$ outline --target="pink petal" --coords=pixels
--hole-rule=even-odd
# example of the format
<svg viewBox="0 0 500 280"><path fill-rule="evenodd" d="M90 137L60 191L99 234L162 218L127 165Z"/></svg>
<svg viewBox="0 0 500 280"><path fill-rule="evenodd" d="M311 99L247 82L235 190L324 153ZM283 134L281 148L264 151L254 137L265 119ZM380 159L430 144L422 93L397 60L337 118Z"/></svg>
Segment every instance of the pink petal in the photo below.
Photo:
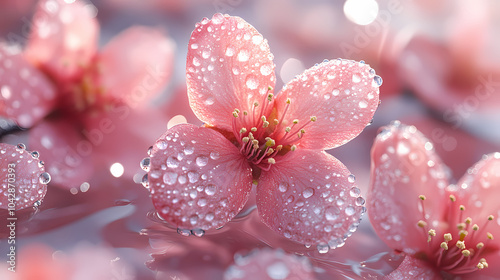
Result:
<svg viewBox="0 0 500 280"><path fill-rule="evenodd" d="M283 127L292 125L294 118L300 121L295 127L299 128L305 125L305 133L300 141L300 147L318 149L329 149L342 145L358 135L371 121L374 113L379 103L379 87L382 81L368 65L352 61L336 59L332 61L324 62L307 70L286 85L277 97L276 102L278 114L283 114ZM292 129L293 141L299 140L296 136L298 129ZM314 116L318 119L311 124L310 119ZM289 98L291 102L289 106L285 101Z"/></svg>
<svg viewBox="0 0 500 280"><path fill-rule="evenodd" d="M47 184L50 180L50 175L46 173L43 166L38 159L38 153L33 153L26 150L22 147L18 147L3 143L0 143L0 168L1 172L0 203L0 208L5 209L13 209L18 210L39 205L47 192Z"/></svg>
<svg viewBox="0 0 500 280"><path fill-rule="evenodd" d="M482 160L475 164L471 168L457 184L457 203L467 206L464 215L472 218L472 224L477 224L481 228L486 226L484 234L488 232L492 233L494 237L500 238L500 205L497 200L500 194L500 154L499 152L484 156ZM495 243L497 248L500 247L497 239L493 239L492 243ZM487 221L489 215L493 215L494 219L488 223ZM480 241L485 242L487 238L485 236L479 237Z"/></svg>
<svg viewBox="0 0 500 280"><path fill-rule="evenodd" d="M83 138L79 131L76 130L73 124L65 120L57 120L55 121L45 121L39 124L30 130L29 146L39 151L44 155L45 167L48 172L52 175L52 183L55 185L64 189L79 188L82 183L89 180L93 171L91 156L93 147L91 142Z"/></svg>
<svg viewBox="0 0 500 280"><path fill-rule="evenodd" d="M277 160L275 165L267 172L263 172L259 180L257 192L257 205L262 221L276 232L294 241L310 245L317 244L328 250L328 244L332 249L343 244L345 239L351 235L356 229L361 216L365 211L363 198L359 196L359 190L354 182L354 177L350 172L339 160L324 152L299 149Z"/></svg>
<svg viewBox="0 0 500 280"><path fill-rule="evenodd" d="M235 264L229 267L224 274L224 280L248 280L259 279L263 280L284 279L316 279L313 269L309 260L305 257L300 257L296 255L285 254L282 250L275 250L268 248L262 249L255 249L245 256L239 255L235 257Z"/></svg>
<svg viewBox="0 0 500 280"><path fill-rule="evenodd" d="M154 205L161 217L181 229L194 229L199 228L206 230L223 226L241 210L248 199L252 184L252 173L250 167L237 148L219 133L209 128L199 127L189 124L181 124L171 128L158 139L152 151L150 169L148 174L152 197Z"/></svg>
<svg viewBox="0 0 500 280"><path fill-rule="evenodd" d="M232 112L236 108L242 111L252 112L254 101L260 104L257 119L262 115L268 115L272 106L268 106L265 110L261 112L269 91L269 87L274 88L275 82L274 65L272 60L273 56L270 52L267 42L256 29L239 17L233 17L216 14L211 20L205 19L198 23L190 38L187 60L187 79L188 93L191 107L198 118L207 123L229 131L233 120Z"/></svg>
<svg viewBox="0 0 500 280"><path fill-rule="evenodd" d="M439 280L443 279L439 273L426 262L422 260L417 259L411 256L407 255L402 262L399 267L390 274L383 278L389 280L412 280L416 279L423 280Z"/></svg>
<svg viewBox="0 0 500 280"><path fill-rule="evenodd" d="M22 55L17 52L13 49L1 44L0 45L0 115L16 121L18 125L24 128L29 128L49 113L55 105L55 89L51 82L40 72L24 59Z"/></svg>
<svg viewBox="0 0 500 280"><path fill-rule="evenodd" d="M423 195L427 198L424 202L425 213L429 216L427 223L431 226L434 222L439 223L446 208L449 204L445 189L448 185L446 170L439 157L435 154L432 144L413 126L402 125L398 121L383 128L375 140L371 153L372 164L371 169L370 188L368 194L368 205L370 221L380 238L391 248L413 254L420 250L428 249L427 240L427 233L417 226L418 221L424 219L421 207L421 201L418 195ZM436 227L437 236L441 236L440 227Z"/></svg>
<svg viewBox="0 0 500 280"><path fill-rule="evenodd" d="M81 73L81 72L90 62L96 53L99 28L97 21L91 13L90 9L84 7L83 1L76 1L72 3L68 3L62 0L41 0L34 15L31 33L26 47L25 54L28 60L37 65L49 73L58 82L73 78Z"/></svg>
<svg viewBox="0 0 500 280"><path fill-rule="evenodd" d="M97 62L100 73L100 84L105 92L110 95L125 101L130 107L134 108L149 101L153 95L157 93L165 86L171 75L173 65L174 42L165 35L165 33L157 29L139 26L135 26L124 31L112 39L99 53Z"/></svg>

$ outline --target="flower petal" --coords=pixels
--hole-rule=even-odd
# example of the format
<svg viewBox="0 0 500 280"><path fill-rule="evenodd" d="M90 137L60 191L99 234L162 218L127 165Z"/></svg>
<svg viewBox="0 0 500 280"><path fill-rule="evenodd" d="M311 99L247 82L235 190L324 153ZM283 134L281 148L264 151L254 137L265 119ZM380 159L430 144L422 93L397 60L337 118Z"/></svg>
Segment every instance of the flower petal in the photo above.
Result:
<svg viewBox="0 0 500 280"><path fill-rule="evenodd" d="M221 227L234 217L243 207L249 196L252 184L252 174L251 169L247 162L236 147L219 133L209 128L199 127L189 124L180 124L173 127L163 134L156 142L152 151L148 176L154 206L161 217L181 229L195 229L200 228L204 230Z"/></svg>
<svg viewBox="0 0 500 280"><path fill-rule="evenodd" d="M198 118L207 123L229 131L232 123L232 111L237 108L242 111L252 112L254 102L260 103L259 112L263 109L258 118L262 115L268 115L272 107L268 105L266 110L263 105L269 92L269 87L274 88L275 80L273 58L266 40L262 36L256 29L239 17L224 16L216 13L211 20L205 19L198 23L190 38L187 60L187 79L188 93L191 107Z"/></svg>
<svg viewBox="0 0 500 280"><path fill-rule="evenodd" d="M267 172L263 172L259 180L257 192L257 204L259 213L263 222L278 233L294 241L309 245L320 244L327 249L326 244L333 248L343 244L345 239L351 235L356 229L361 216L365 211L363 198L359 196L359 191L350 172L339 160L324 152L299 149L289 153L281 159L277 160L275 165Z"/></svg>
<svg viewBox="0 0 500 280"><path fill-rule="evenodd" d="M125 101L130 107L134 108L149 101L153 95L157 93L165 86L171 75L174 60L173 57L175 45L173 41L167 37L163 32L157 29L139 26L135 26L124 31L115 37L102 49L98 55L98 70L104 75L100 75L100 84L106 93Z"/></svg>
<svg viewBox="0 0 500 280"><path fill-rule="evenodd" d="M42 201L47 191L47 184L50 180L50 176L45 171L43 166L38 159L38 155L24 149L24 147L18 147L3 143L0 143L0 168L1 172L0 183L0 208L5 209L14 209L18 210L34 206Z"/></svg>
<svg viewBox="0 0 500 280"><path fill-rule="evenodd" d="M500 153L496 153L486 155L467 172L457 185L457 203L467 206L463 214L472 218L472 223L478 224L480 228L484 225L488 224L486 231L492 233L496 238L500 237L500 206L497 199L500 193ZM494 219L488 223L487 220L489 215L493 215ZM485 242L486 236L478 238ZM499 243L496 239L492 242Z"/></svg>
<svg viewBox="0 0 500 280"><path fill-rule="evenodd" d="M29 146L39 151L44 155L45 167L48 172L52 175L52 183L55 185L64 189L79 188L81 184L90 179L93 169L91 154L93 149L93 144L89 141L83 138L79 131L77 131L72 123L66 120L58 120L54 121L46 121L42 122L29 131Z"/></svg>
<svg viewBox="0 0 500 280"><path fill-rule="evenodd" d="M304 256L290 255L279 249L275 250L268 248L261 249L254 249L247 256L235 255L235 263L226 270L224 274L224 280L243 280L260 279L264 280L283 279L316 279L312 266L308 259Z"/></svg>
<svg viewBox="0 0 500 280"><path fill-rule="evenodd" d="M383 278L389 280L411 280L415 279L424 280L441 280L442 278L439 273L434 269L426 262L422 260L417 259L411 256L407 255L402 262L399 267L390 274Z"/></svg>
<svg viewBox="0 0 500 280"><path fill-rule="evenodd" d="M427 221L430 225L441 222L443 213L448 205L445 189L448 185L447 173L445 167L434 152L432 144L413 126L403 125L396 121L392 124L383 128L377 137L372 148L371 155L372 162L370 184L368 195L368 204L370 221L380 238L391 248L412 254L427 248L427 234L416 224L423 219L422 203L418 195L423 195L427 198L424 202L425 213L430 217ZM438 236L440 236L439 226L436 230Z"/></svg>
<svg viewBox="0 0 500 280"><path fill-rule="evenodd" d="M330 149L344 144L355 137L370 123L379 103L379 87L382 81L368 65L352 61L338 59L332 61L324 62L307 70L288 83L278 95L276 102L277 112L283 120L281 127L292 126L293 120L298 118L299 122L290 134L293 141L298 141L297 133L304 124L305 133L300 140L300 147L318 149ZM314 115L318 119L314 122L309 121ZM286 102L289 97L291 104Z"/></svg>
<svg viewBox="0 0 500 280"><path fill-rule="evenodd" d="M55 89L51 82L43 74L24 59L22 55L15 50L4 45L0 44L0 84L0 115L16 121L18 125L24 128L29 128L49 113L55 105Z"/></svg>
<svg viewBox="0 0 500 280"><path fill-rule="evenodd" d="M29 39L26 47L25 54L28 60L39 66L50 74L55 79L59 82L72 78L81 73L82 69L87 66L96 53L99 28L98 23L90 9L86 8L81 1L76 1L71 3L60 0L42 0L39 3L33 19L33 23Z"/></svg>

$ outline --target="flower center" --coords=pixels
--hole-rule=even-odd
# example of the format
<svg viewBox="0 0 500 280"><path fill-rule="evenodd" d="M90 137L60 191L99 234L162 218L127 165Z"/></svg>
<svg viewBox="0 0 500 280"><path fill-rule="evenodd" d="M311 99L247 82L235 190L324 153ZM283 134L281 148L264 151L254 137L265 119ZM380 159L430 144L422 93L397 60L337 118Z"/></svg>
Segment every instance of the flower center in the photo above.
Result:
<svg viewBox="0 0 500 280"><path fill-rule="evenodd" d="M449 221L456 221L456 229L451 228L450 232L445 233L442 238L436 235L436 230L431 228L428 224L424 206L425 196L421 195L419 197L423 213L423 219L418 222L417 226L421 228L431 249L428 258L435 261L436 266L442 271L455 275L470 273L482 269L487 268L488 264L483 256L488 250L488 246L493 238L493 234L484 231L494 217L490 215L481 227L474 223L470 217L465 218L466 208L462 205L456 205L456 197L450 194Z"/></svg>
<svg viewBox="0 0 500 280"><path fill-rule="evenodd" d="M240 151L247 159L252 164L267 172L276 162L276 156L285 154L290 151L295 151L297 147L296 143L301 139L306 132L305 128L318 119L313 115L308 121L299 126L299 119L294 119L288 127L284 122L284 118L291 103L291 99L287 99L285 108L279 119L272 117L276 115L274 108L270 116L266 116L265 114L273 104L274 98L273 94L269 93L266 100L262 106L257 102L253 103L251 112L244 111L242 112L238 109L233 110L233 133L237 140Z"/></svg>

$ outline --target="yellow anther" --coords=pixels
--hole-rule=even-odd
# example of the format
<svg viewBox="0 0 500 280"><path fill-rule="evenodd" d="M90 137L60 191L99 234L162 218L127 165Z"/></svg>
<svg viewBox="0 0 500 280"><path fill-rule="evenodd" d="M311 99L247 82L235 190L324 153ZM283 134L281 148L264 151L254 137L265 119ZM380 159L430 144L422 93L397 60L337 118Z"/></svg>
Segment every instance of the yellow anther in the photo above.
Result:
<svg viewBox="0 0 500 280"><path fill-rule="evenodd" d="M482 263L478 263L476 267L481 270L482 269L484 269L484 265Z"/></svg>
<svg viewBox="0 0 500 280"><path fill-rule="evenodd" d="M489 222L490 221L494 219L494 216L493 215L489 215L488 218Z"/></svg>
<svg viewBox="0 0 500 280"><path fill-rule="evenodd" d="M289 98L287 98L286 101L287 104L291 104L291 99Z"/></svg>
<svg viewBox="0 0 500 280"><path fill-rule="evenodd" d="M464 211L465 211L465 206L464 205L460 205L459 208L459 210Z"/></svg>
<svg viewBox="0 0 500 280"><path fill-rule="evenodd" d="M494 239L492 234L488 232L487 234L487 238L491 240L493 240Z"/></svg>
<svg viewBox="0 0 500 280"><path fill-rule="evenodd" d="M423 195L419 195L419 199L421 200L425 200L427 198Z"/></svg>
<svg viewBox="0 0 500 280"><path fill-rule="evenodd" d="M267 140L266 144L265 142L266 147L271 147L275 145L275 141L272 139L268 139L270 140Z"/></svg>
<svg viewBox="0 0 500 280"><path fill-rule="evenodd" d="M285 130L287 133L291 131L291 128L290 127L286 127Z"/></svg>
<svg viewBox="0 0 500 280"><path fill-rule="evenodd" d="M297 148L297 146L296 145L292 145L291 147L291 151L295 151Z"/></svg>
<svg viewBox="0 0 500 280"><path fill-rule="evenodd" d="M282 145L278 145L276 148L277 151L280 151L281 150L283 146Z"/></svg>
<svg viewBox="0 0 500 280"><path fill-rule="evenodd" d="M250 130L253 132L256 132L257 130L257 128L256 127L252 127Z"/></svg>
<svg viewBox="0 0 500 280"><path fill-rule="evenodd" d="M259 143L258 140L252 140L252 144L255 146L258 146Z"/></svg>
<svg viewBox="0 0 500 280"><path fill-rule="evenodd" d="M247 132L247 129L245 128L241 128L240 130L240 134L243 134Z"/></svg>
<svg viewBox="0 0 500 280"><path fill-rule="evenodd" d="M418 220L417 226L423 228L427 226L427 223L425 221L421 220L419 222Z"/></svg>
<svg viewBox="0 0 500 280"><path fill-rule="evenodd" d="M303 135L299 132L300 133L297 133L298 138L300 139L302 136Z"/></svg>
<svg viewBox="0 0 500 280"><path fill-rule="evenodd" d="M309 119L313 122L315 122L317 119L317 117L315 116L313 116Z"/></svg>
<svg viewBox="0 0 500 280"><path fill-rule="evenodd" d="M436 231L434 229L430 229L428 232L428 235L431 236L436 236Z"/></svg>
<svg viewBox="0 0 500 280"><path fill-rule="evenodd" d="M301 129L300 132L301 134L305 134L305 130L303 129Z"/></svg>
<svg viewBox="0 0 500 280"><path fill-rule="evenodd" d="M475 223L472 227L473 230L475 231L479 230L479 226L476 224Z"/></svg>
<svg viewBox="0 0 500 280"><path fill-rule="evenodd" d="M452 202L455 202L456 201L456 197L454 195L450 195L449 197Z"/></svg>
<svg viewBox="0 0 500 280"><path fill-rule="evenodd" d="M250 137L243 137L242 140L243 143L248 143L250 139L248 138Z"/></svg>
<svg viewBox="0 0 500 280"><path fill-rule="evenodd" d="M484 247L484 243L480 242L476 245L477 250L478 249L482 249Z"/></svg>
<svg viewBox="0 0 500 280"><path fill-rule="evenodd" d="M465 246L465 242L463 241L459 241L461 240L457 241L456 246L460 249L462 250L466 248Z"/></svg>
<svg viewBox="0 0 500 280"><path fill-rule="evenodd" d="M268 121L264 121L263 123L263 127L265 128L269 126L269 122Z"/></svg>
<svg viewBox="0 0 500 280"><path fill-rule="evenodd" d="M298 119L294 119L293 122L293 124L298 124L299 120Z"/></svg>
<svg viewBox="0 0 500 280"><path fill-rule="evenodd" d="M248 136L250 140L254 140L255 139L252 133L253 132L249 132Z"/></svg>
<svg viewBox="0 0 500 280"><path fill-rule="evenodd" d="M248 114L248 112L247 111L243 111L244 116L247 116Z"/></svg>
<svg viewBox="0 0 500 280"><path fill-rule="evenodd" d="M240 110L238 109L236 109L233 111L239 114L240 112Z"/></svg>
<svg viewBox="0 0 500 280"><path fill-rule="evenodd" d="M270 148L269 149L267 153L267 155L269 155L273 153L274 151L274 149Z"/></svg>
<svg viewBox="0 0 500 280"><path fill-rule="evenodd" d="M467 219L466 217L465 223L469 225L470 223L471 225L472 220L469 216Z"/></svg>
<svg viewBox="0 0 500 280"><path fill-rule="evenodd" d="M440 245L441 248L445 250L448 250L448 244L446 242L442 242Z"/></svg>
<svg viewBox="0 0 500 280"><path fill-rule="evenodd" d="M270 86L268 86L268 91L270 91L274 89Z"/></svg>
<svg viewBox="0 0 500 280"><path fill-rule="evenodd" d="M469 250L463 250L462 252L463 256L468 257L472 254L471 253Z"/></svg>
<svg viewBox="0 0 500 280"><path fill-rule="evenodd" d="M276 126L277 125L279 124L279 120L278 119L274 119L273 122Z"/></svg>
<svg viewBox="0 0 500 280"><path fill-rule="evenodd" d="M237 112L233 112L233 117L238 118L239 116Z"/></svg>
<svg viewBox="0 0 500 280"><path fill-rule="evenodd" d="M465 229L466 225L465 223L461 223L457 224L457 229L460 230L461 230Z"/></svg>
<svg viewBox="0 0 500 280"><path fill-rule="evenodd" d="M448 233L444 234L444 239L447 243L448 242L452 240L452 236L451 233Z"/></svg>
<svg viewBox="0 0 500 280"><path fill-rule="evenodd" d="M275 164L276 162L274 158L269 158L268 161L269 164Z"/></svg>
<svg viewBox="0 0 500 280"><path fill-rule="evenodd" d="M266 121L266 116L262 116L261 119L262 121Z"/></svg>
<svg viewBox="0 0 500 280"><path fill-rule="evenodd" d="M258 102L254 102L253 106L254 104L254 107L258 107L259 105L259 103Z"/></svg>
<svg viewBox="0 0 500 280"><path fill-rule="evenodd" d="M271 93L269 93L267 99L269 100L267 101L272 101L272 99L274 95Z"/></svg>

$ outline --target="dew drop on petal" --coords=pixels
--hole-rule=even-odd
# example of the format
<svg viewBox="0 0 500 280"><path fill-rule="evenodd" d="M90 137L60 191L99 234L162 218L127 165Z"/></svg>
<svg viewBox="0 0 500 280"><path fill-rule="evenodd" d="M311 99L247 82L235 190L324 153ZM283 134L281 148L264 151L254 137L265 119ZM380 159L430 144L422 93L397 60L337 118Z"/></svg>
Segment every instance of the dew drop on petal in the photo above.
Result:
<svg viewBox="0 0 500 280"><path fill-rule="evenodd" d="M208 162L208 157L202 156L200 156L196 158L196 164L201 167L206 166Z"/></svg>
<svg viewBox="0 0 500 280"><path fill-rule="evenodd" d="M226 49L225 54L226 56L231 57L234 55L235 51L233 47L229 46Z"/></svg>
<svg viewBox="0 0 500 280"><path fill-rule="evenodd" d="M381 77L377 75L376 74L373 78L372 85L374 87L380 87L382 85L383 81Z"/></svg>
<svg viewBox="0 0 500 280"><path fill-rule="evenodd" d="M330 249L328 244L324 243L320 243L317 245L317 249L320 254L325 254L329 252L329 248Z"/></svg>
<svg viewBox="0 0 500 280"><path fill-rule="evenodd" d="M178 228L177 231L177 233L183 236L189 236L191 235L191 231L186 229L182 229Z"/></svg>
<svg viewBox="0 0 500 280"><path fill-rule="evenodd" d="M149 172L150 168L150 159L151 158L147 157L145 158L140 162L140 166L144 171Z"/></svg>
<svg viewBox="0 0 500 280"><path fill-rule="evenodd" d="M355 182L355 176L352 174L351 173L348 177L348 182L353 183Z"/></svg>
<svg viewBox="0 0 500 280"><path fill-rule="evenodd" d="M239 50L241 51L239 52L237 57L238 61L243 62L248 61L250 57L250 54L248 50L245 49L241 49L243 50Z"/></svg>
<svg viewBox="0 0 500 280"><path fill-rule="evenodd" d="M266 269L266 271L268 275L271 279L286 279L290 273L290 271L286 265L286 264L280 261L268 266Z"/></svg>
<svg viewBox="0 0 500 280"><path fill-rule="evenodd" d="M141 180L141 184L147 189L149 189L149 185L148 174L144 174L144 175Z"/></svg>
<svg viewBox="0 0 500 280"><path fill-rule="evenodd" d="M338 96L340 92L339 89L335 89L332 91L332 95L334 96Z"/></svg>
<svg viewBox="0 0 500 280"><path fill-rule="evenodd" d="M214 103L214 99L212 97L210 97L208 98L203 102L207 105L213 105Z"/></svg>
<svg viewBox="0 0 500 280"><path fill-rule="evenodd" d="M359 107L363 109L363 108L367 108L368 104L365 100L361 100L360 102L359 100Z"/></svg>
<svg viewBox="0 0 500 280"><path fill-rule="evenodd" d="M212 160L216 160L220 158L220 156L219 152L215 151L214 151L210 153L210 157Z"/></svg>
<svg viewBox="0 0 500 280"><path fill-rule="evenodd" d="M167 162L167 167L172 168L176 168L178 167L180 162L179 161L177 158L170 156L167 159L166 164Z"/></svg>
<svg viewBox="0 0 500 280"><path fill-rule="evenodd" d="M192 234L197 237L200 237L204 236L205 232L203 229L200 229L199 228L191 230Z"/></svg>
<svg viewBox="0 0 500 280"><path fill-rule="evenodd" d="M199 66L201 65L201 63L198 57L193 57L192 63L194 64L192 65Z"/></svg>
<svg viewBox="0 0 500 280"><path fill-rule="evenodd" d="M246 85L248 88L252 90L257 88L259 85L258 79L257 81L253 75L249 75L248 77L247 75Z"/></svg>
<svg viewBox="0 0 500 280"><path fill-rule="evenodd" d="M41 174L40 174L39 178L39 182L43 184L47 184L51 181L51 177L49 173L45 172Z"/></svg>
<svg viewBox="0 0 500 280"><path fill-rule="evenodd" d="M262 75L267 76L271 74L273 70L271 66L267 64L260 66L260 71Z"/></svg>
<svg viewBox="0 0 500 280"><path fill-rule="evenodd" d="M165 150L168 146L168 144L164 141L160 141L156 143L157 148L161 150Z"/></svg>
<svg viewBox="0 0 500 280"><path fill-rule="evenodd" d="M348 206L347 208L346 206L345 213L346 215L351 216L355 214L355 210L352 206Z"/></svg>
<svg viewBox="0 0 500 280"><path fill-rule="evenodd" d="M205 189L205 193L210 196L214 195L216 190L215 186L211 184L209 184Z"/></svg>
<svg viewBox="0 0 500 280"><path fill-rule="evenodd" d="M308 198L312 196L314 193L314 189L310 188L306 188L302 193L302 194L304 198Z"/></svg>
<svg viewBox="0 0 500 280"><path fill-rule="evenodd" d="M361 76L360 78L359 74L353 74L352 79L353 82L355 83L359 83L361 80Z"/></svg>
<svg viewBox="0 0 500 280"><path fill-rule="evenodd" d="M358 197L360 194L360 189L356 187L352 187L350 191L350 196L353 197Z"/></svg>
<svg viewBox="0 0 500 280"><path fill-rule="evenodd" d="M279 184L278 188L280 192L286 192L288 189L288 183L286 182L283 182L279 183Z"/></svg>
<svg viewBox="0 0 500 280"><path fill-rule="evenodd" d="M325 208L325 218L329 221L333 221L337 219L338 219L339 215L338 217L339 212L340 212L338 208L333 206L332 206Z"/></svg>
<svg viewBox="0 0 500 280"><path fill-rule="evenodd" d="M365 202L364 198L360 197L358 197L355 202L357 206L362 206L366 203Z"/></svg>

